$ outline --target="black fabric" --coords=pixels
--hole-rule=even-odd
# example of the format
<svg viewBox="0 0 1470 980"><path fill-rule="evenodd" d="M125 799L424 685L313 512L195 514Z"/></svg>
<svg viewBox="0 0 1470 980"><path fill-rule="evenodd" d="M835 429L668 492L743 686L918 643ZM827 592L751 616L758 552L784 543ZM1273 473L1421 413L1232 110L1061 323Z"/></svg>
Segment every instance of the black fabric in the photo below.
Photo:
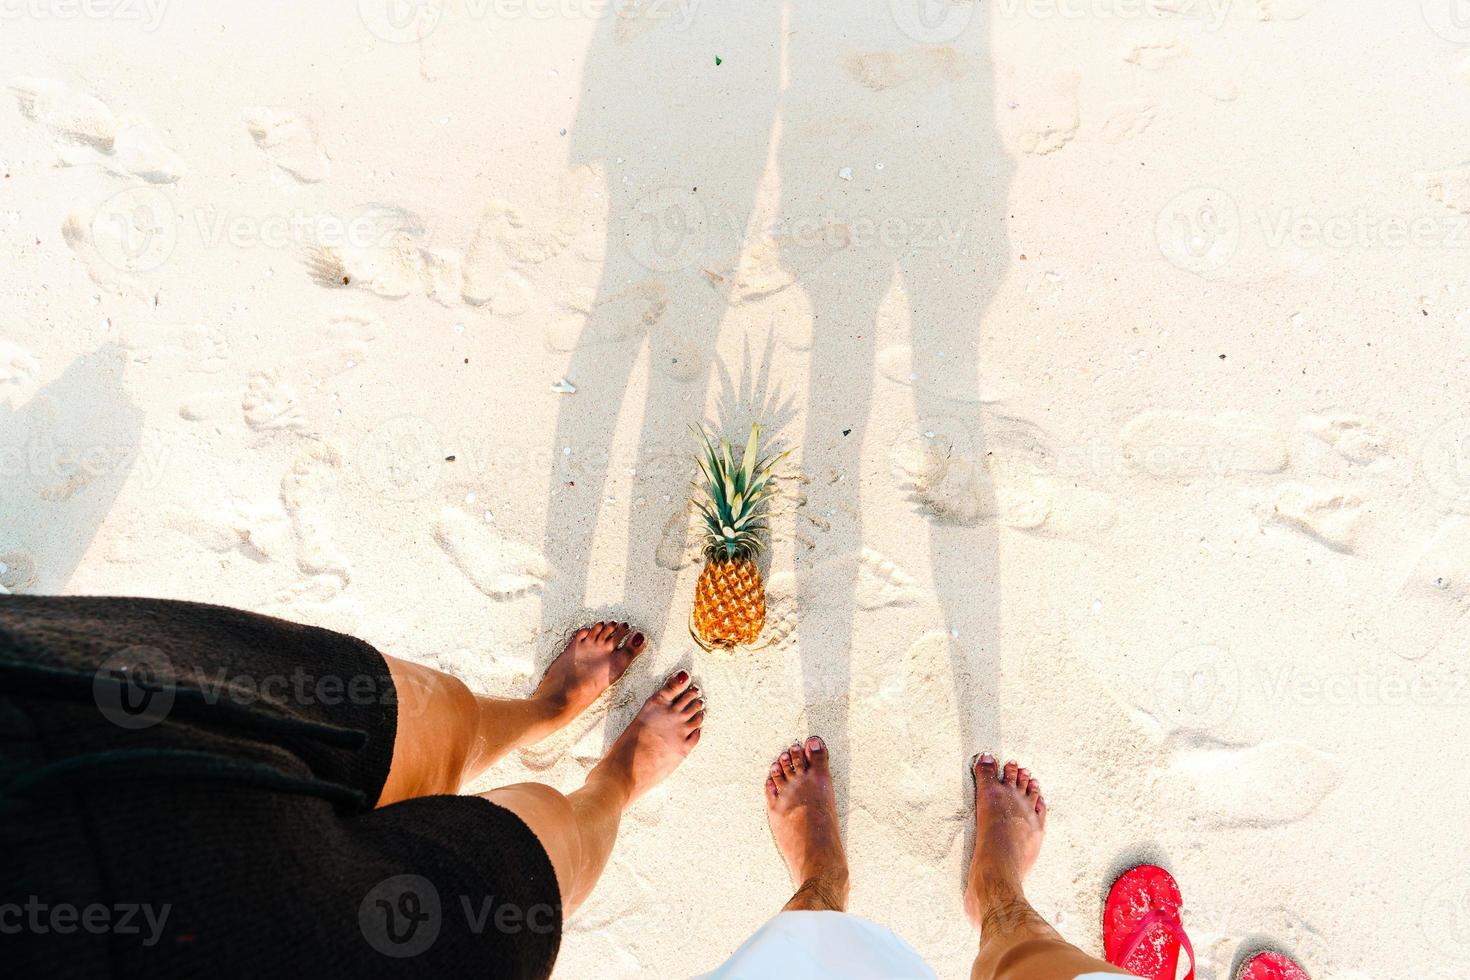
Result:
<svg viewBox="0 0 1470 980"><path fill-rule="evenodd" d="M461 975L544 978L555 963L562 927L557 881L543 846L517 816L478 797L430 796L373 809L388 774L397 722L397 700L385 660L368 643L338 633L221 607L159 600L0 596L0 960L7 975L73 977Z"/></svg>

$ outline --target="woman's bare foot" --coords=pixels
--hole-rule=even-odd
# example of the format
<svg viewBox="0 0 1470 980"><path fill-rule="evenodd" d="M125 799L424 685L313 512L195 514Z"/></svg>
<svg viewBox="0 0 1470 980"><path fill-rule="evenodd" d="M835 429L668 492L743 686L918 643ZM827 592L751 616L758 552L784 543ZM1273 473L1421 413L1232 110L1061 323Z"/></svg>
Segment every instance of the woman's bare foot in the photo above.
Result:
<svg viewBox="0 0 1470 980"><path fill-rule="evenodd" d="M609 687L620 678L635 657L644 652L648 645L644 633L633 631L628 623L599 622L577 631L547 670L532 699L543 705L550 720L559 727L568 723L588 707Z"/></svg>
<svg viewBox="0 0 1470 980"><path fill-rule="evenodd" d="M1009 901L1022 894L1022 881L1037 860L1043 838L1047 808L1039 784L1027 770L1010 761L1001 768L990 753L978 756L973 768L976 787L976 838L966 898L966 911L977 925L981 924L992 902Z"/></svg>
<svg viewBox="0 0 1470 980"><path fill-rule="evenodd" d="M770 827L777 846L788 867L797 891L784 910L845 910L848 896L848 868L841 838L827 748L821 738L812 735L802 744L794 744L773 762L765 786Z"/></svg>
<svg viewBox="0 0 1470 980"><path fill-rule="evenodd" d="M589 775L588 782L608 780L626 795L626 804L630 804L672 773L700 741L705 705L698 687L691 685L688 672L679 671L647 700L635 718Z"/></svg>

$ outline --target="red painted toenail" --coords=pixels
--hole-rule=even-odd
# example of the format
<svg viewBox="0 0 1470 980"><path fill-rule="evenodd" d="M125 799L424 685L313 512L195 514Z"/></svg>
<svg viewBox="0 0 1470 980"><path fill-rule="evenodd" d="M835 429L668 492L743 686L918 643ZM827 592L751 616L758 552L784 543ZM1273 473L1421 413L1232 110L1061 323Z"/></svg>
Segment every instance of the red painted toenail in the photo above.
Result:
<svg viewBox="0 0 1470 980"><path fill-rule="evenodd" d="M685 671L680 671L675 677L675 683L682 684L689 679L689 674Z"/></svg>
<svg viewBox="0 0 1470 980"><path fill-rule="evenodd" d="M632 640L632 645L639 646L643 644L644 640L644 635L640 632L635 634Z"/></svg>

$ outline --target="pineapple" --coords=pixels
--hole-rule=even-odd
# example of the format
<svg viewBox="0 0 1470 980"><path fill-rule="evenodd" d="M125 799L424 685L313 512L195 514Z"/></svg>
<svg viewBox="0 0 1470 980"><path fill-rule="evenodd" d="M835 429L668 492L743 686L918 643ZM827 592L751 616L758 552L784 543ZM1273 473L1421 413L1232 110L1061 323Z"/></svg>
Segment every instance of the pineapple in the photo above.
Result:
<svg viewBox="0 0 1470 980"><path fill-rule="evenodd" d="M766 615L765 585L754 560L762 548L761 532L766 531L765 505L774 489L770 471L785 454L757 461L760 426L754 424L738 468L732 458L729 444L721 439L718 449L703 429L696 429L704 446L699 463L704 482L694 502L706 524L705 564L697 583L692 614L692 633L703 646L727 648L754 643L764 627Z"/></svg>

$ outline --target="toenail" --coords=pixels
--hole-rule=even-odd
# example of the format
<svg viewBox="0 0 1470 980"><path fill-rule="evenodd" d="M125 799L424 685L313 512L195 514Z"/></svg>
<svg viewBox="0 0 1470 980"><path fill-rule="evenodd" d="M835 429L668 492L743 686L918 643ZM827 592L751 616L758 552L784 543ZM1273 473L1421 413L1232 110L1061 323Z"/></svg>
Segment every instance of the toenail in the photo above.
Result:
<svg viewBox="0 0 1470 980"><path fill-rule="evenodd" d="M644 641L644 635L640 632L635 634L631 641L633 646L640 646Z"/></svg>
<svg viewBox="0 0 1470 980"><path fill-rule="evenodd" d="M991 753L987 752L981 754L979 758L981 763L987 765L993 765L995 762L995 758Z"/></svg>
<svg viewBox="0 0 1470 980"><path fill-rule="evenodd" d="M676 674L674 679L676 684L682 684L689 679L689 675L687 671L681 671L677 674Z"/></svg>

